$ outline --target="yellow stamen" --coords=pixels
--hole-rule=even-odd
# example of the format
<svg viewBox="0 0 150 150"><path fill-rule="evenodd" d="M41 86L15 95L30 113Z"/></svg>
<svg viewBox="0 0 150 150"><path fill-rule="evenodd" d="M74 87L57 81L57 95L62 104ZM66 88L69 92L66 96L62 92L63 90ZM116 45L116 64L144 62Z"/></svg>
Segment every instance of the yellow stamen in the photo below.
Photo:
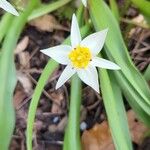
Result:
<svg viewBox="0 0 150 150"><path fill-rule="evenodd" d="M92 56L89 48L85 47L81 47L79 46L77 47L70 52L69 55L68 54L70 60L71 60L73 67L78 68L86 68L91 60Z"/></svg>

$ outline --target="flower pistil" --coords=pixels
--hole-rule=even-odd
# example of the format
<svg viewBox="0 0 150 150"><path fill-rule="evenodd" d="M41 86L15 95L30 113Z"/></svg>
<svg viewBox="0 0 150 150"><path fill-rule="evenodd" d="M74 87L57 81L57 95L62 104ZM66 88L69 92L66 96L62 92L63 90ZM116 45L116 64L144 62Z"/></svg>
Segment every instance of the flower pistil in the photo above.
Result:
<svg viewBox="0 0 150 150"><path fill-rule="evenodd" d="M90 49L86 47L77 46L77 47L72 50L71 51L68 56L71 61L73 67L81 69L82 68L86 68L88 65L92 57Z"/></svg>

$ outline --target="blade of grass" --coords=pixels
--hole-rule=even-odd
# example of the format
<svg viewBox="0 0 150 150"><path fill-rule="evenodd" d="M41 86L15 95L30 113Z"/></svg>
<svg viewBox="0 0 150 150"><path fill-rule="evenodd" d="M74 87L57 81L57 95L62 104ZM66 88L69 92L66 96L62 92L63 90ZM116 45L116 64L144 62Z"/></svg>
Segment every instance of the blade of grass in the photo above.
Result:
<svg viewBox="0 0 150 150"><path fill-rule="evenodd" d="M81 82L77 75L77 74L72 77L71 88L71 90L70 105L68 123L67 128L65 132L65 136L63 150L81 150L80 133L80 114L81 98Z"/></svg>
<svg viewBox="0 0 150 150"><path fill-rule="evenodd" d="M115 62L120 65L121 69L119 73L126 82L127 79L128 86L131 86L133 89L133 95L137 95L138 99L134 99L134 104L140 106L144 113L147 113L147 116L144 117L150 116L150 108L149 110L150 104L150 90L146 82L143 77L135 67L132 62L127 51L127 49L124 43L118 24L107 5L101 0L94 0L96 1L89 0L90 4L90 10L91 18L96 30L98 31L101 29L105 28L109 28L108 34L107 37L105 44L105 51L108 57ZM143 117L139 111L135 110L138 115L142 119ZM124 87L120 82L120 86L123 90L128 87ZM120 80L117 77L116 78L116 80ZM134 105L131 106L134 108ZM130 101L129 98L128 101Z"/></svg>
<svg viewBox="0 0 150 150"><path fill-rule="evenodd" d="M37 4L37 0L31 0L25 12L21 13L19 17L15 17L4 40L4 42L2 46L2 50L0 60L0 146L2 150L7 150L10 142L14 127L15 119L14 114L14 110L13 106L12 101L13 94L16 83L16 77L14 61L13 54L14 54L13 51L14 49L20 34L26 22L28 16L36 5Z"/></svg>
<svg viewBox="0 0 150 150"><path fill-rule="evenodd" d="M43 15L51 12L58 9L71 1L72 0L61 0L48 4L43 4L38 7L40 8L35 9L32 13L28 18L28 21L32 21L31 20L41 16Z"/></svg>
<svg viewBox="0 0 150 150"><path fill-rule="evenodd" d="M28 150L32 150L32 141L33 129L33 125L35 117L36 111L40 97L42 93L42 91L45 85L47 80L51 74L53 70L57 68L58 64L53 60L50 60L44 69L39 79L36 87L33 94L31 102L29 109L27 123L27 136L26 134L27 140L27 148ZM87 25L82 28L81 29L81 33L83 37L87 35L89 31L90 27L91 26ZM69 42L69 38L66 40L65 40L64 44L68 44ZM51 65L51 64L55 64L56 65Z"/></svg>
<svg viewBox="0 0 150 150"><path fill-rule="evenodd" d="M109 123L113 139L113 140L115 144L116 150L119 150L123 148L125 150L132 150L131 138L130 135L127 121L125 108L124 107L123 101L120 89L116 83L115 79L112 75L111 72L107 73L107 71L103 69L99 69L100 79L102 93L104 104L106 110Z"/></svg>

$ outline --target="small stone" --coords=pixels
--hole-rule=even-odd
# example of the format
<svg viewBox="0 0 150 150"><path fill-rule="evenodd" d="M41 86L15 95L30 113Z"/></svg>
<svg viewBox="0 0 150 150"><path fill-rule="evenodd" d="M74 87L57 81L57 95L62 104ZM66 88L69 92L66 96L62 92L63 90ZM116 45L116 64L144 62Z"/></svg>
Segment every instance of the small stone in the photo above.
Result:
<svg viewBox="0 0 150 150"><path fill-rule="evenodd" d="M82 122L80 125L81 132L82 131L83 131L87 129L87 123L86 122Z"/></svg>
<svg viewBox="0 0 150 150"><path fill-rule="evenodd" d="M59 121L59 117L57 116L53 118L53 123L58 123Z"/></svg>

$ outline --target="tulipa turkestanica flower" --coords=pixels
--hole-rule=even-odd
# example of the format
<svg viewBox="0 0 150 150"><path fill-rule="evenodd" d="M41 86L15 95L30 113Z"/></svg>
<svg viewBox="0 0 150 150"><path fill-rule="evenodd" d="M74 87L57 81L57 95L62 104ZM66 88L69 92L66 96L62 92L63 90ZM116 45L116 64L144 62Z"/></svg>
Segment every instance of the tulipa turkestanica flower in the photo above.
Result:
<svg viewBox="0 0 150 150"><path fill-rule="evenodd" d="M81 37L79 28L76 16L74 14L72 18L71 31L71 46L69 45L61 45L41 50L41 52L47 55L52 58L59 63L65 65L67 65L63 72L62 73L56 85L56 89L57 89L63 85L70 77L76 73L77 73L80 79L85 83L91 87L96 91L99 93L99 89L98 74L96 68L97 67L108 69L117 70L121 69L120 68L120 67L114 63L109 61L102 58L97 57L98 54L102 48L104 44L108 29L103 30L92 34L81 40Z"/></svg>
<svg viewBox="0 0 150 150"><path fill-rule="evenodd" d="M18 13L15 9L8 1L4 0L0 0L0 8L1 8L10 13L16 16L20 16L19 15Z"/></svg>

